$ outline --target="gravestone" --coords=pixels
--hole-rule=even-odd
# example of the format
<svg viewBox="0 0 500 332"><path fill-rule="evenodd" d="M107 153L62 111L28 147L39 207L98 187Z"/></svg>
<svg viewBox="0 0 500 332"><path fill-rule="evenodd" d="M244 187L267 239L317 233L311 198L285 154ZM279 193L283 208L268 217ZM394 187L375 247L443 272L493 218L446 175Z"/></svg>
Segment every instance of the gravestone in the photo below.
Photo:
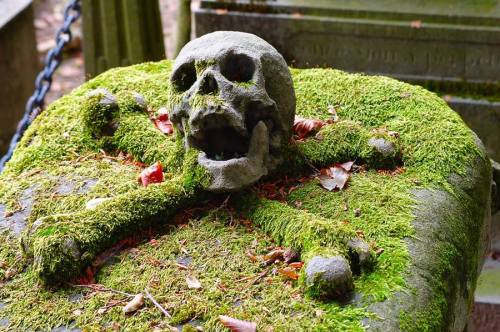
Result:
<svg viewBox="0 0 500 332"><path fill-rule="evenodd" d="M83 330L115 328L144 330L196 323L208 331L220 330L219 314L255 322L259 330L294 331L324 330L421 331L463 331L469 315L490 221L491 166L479 139L441 99L423 89L385 77L362 76L329 69L289 69L276 51L257 37L244 34L218 33L188 43L176 60L142 64L105 72L56 102L30 128L0 177L0 270L6 302L0 313L10 327L28 331L72 324ZM338 163L352 170L343 190L327 191L314 170ZM171 315L170 319L149 302L132 317L120 313L129 293L134 295L147 289ZM257 178L246 179L245 187L266 176L248 190L230 185L234 170L250 172L257 167ZM293 123L293 112L322 127L301 138ZM99 289L65 287L55 292L52 288L76 279L79 284L97 281ZM142 231L148 240L123 253L111 264L104 261L127 244L135 246ZM284 249L275 246L285 246L294 264L286 262ZM216 192L236 189L229 197ZM336 105L335 120L328 105Z"/></svg>
<svg viewBox="0 0 500 332"><path fill-rule="evenodd" d="M33 24L32 0L0 0L0 76L2 80L0 87L0 156L5 152L11 137L15 131L16 126L24 111L25 103L33 91L38 62L36 47L35 32Z"/></svg>
<svg viewBox="0 0 500 332"><path fill-rule="evenodd" d="M448 98L450 105L461 114L470 127L475 130L484 142L491 157L496 160L500 160L500 78L500 0L466 2L457 0L439 1L422 0L418 1L399 1L393 0L371 1L367 0L355 1L329 0L303 1L298 0L252 1L239 0L230 2L202 0L200 8L195 11L196 36L219 30L235 30L255 33L274 45L293 67L332 67L349 71L387 75L413 83L418 83L442 95L455 95L460 98Z"/></svg>
<svg viewBox="0 0 500 332"><path fill-rule="evenodd" d="M83 25L85 70L87 76L93 77L107 69L149 61L157 61L165 58L165 48L163 38L158 0L130 0L126 1L118 0L83 0Z"/></svg>

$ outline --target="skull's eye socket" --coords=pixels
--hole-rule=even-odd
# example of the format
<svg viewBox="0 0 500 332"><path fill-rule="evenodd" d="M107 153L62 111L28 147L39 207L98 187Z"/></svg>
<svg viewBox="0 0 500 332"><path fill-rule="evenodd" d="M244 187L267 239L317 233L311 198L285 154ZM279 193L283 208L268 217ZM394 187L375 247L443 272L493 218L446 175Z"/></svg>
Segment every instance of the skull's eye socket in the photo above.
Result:
<svg viewBox="0 0 500 332"><path fill-rule="evenodd" d="M196 81L196 72L194 62L189 62L180 66L175 72L172 76L171 80L174 87L176 91L183 92L189 89Z"/></svg>
<svg viewBox="0 0 500 332"><path fill-rule="evenodd" d="M229 80L233 82L247 82L251 80L253 76L255 69L255 65L253 61L249 56L242 54L237 54L231 53L224 59L221 65L221 74Z"/></svg>

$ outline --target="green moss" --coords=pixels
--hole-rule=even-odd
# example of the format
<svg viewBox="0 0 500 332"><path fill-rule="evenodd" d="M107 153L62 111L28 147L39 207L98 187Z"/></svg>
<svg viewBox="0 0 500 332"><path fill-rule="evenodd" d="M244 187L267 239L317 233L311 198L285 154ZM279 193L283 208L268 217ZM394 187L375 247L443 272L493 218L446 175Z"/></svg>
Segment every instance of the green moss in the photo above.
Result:
<svg viewBox="0 0 500 332"><path fill-rule="evenodd" d="M243 88L249 88L255 85L255 82L253 81L248 81L244 82L235 82L236 85Z"/></svg>
<svg viewBox="0 0 500 332"><path fill-rule="evenodd" d="M216 61L214 60L199 60L195 61L195 67L196 73L198 76L202 74L207 68L216 64Z"/></svg>
<svg viewBox="0 0 500 332"><path fill-rule="evenodd" d="M120 263L104 267L97 276L98 281L109 287L137 294L149 284L153 293L173 314L172 324L200 318L206 330L219 330L218 313L258 322L259 328L274 327L276 331L306 330L313 326L320 330L363 330L360 322L364 317L376 318L365 309L369 304L389 299L398 291L411 292L404 281L410 258L404 239L414 235L411 225L414 200L410 191L421 188L451 189L447 179L453 174L464 175L467 167L478 157L485 158L475 145L472 133L441 99L423 89L385 78L353 75L329 69L293 70L298 112L302 117L328 119L328 105L336 106L341 122L324 127L315 137L292 148L292 158L282 167L283 173L306 169L309 164L320 166L353 159L368 166L368 170L353 174L346 189L340 192L325 192L314 179L298 185L286 198L286 205L250 196L241 199L257 227L250 233L244 227L227 226L228 220L239 220L219 207L202 220L157 237L158 247L147 244L139 245L139 255L125 252L118 257ZM80 303L67 300L73 289L47 291L37 285L37 278L63 281L90 262L93 257L120 239L156 223L166 222L180 209L195 202L202 206L206 196L200 190L211 181L205 171L196 164L196 152L184 153L181 137L164 135L154 128L144 111L136 108L130 92L140 93L154 112L176 100L168 84L171 62L164 61L108 71L52 104L31 126L0 180L0 202L11 212L18 211L23 192L37 183L36 201L28 221L30 225L39 218L45 222L24 240L30 257L37 257L37 261L0 291L0 297L10 302L5 309L13 329L46 329L75 321L80 328L101 329L117 321L123 329L147 329L164 319L149 303L146 310L128 318L121 314L119 307L112 308L105 314L96 316L96 311L117 296L109 293L88 294ZM355 276L355 290L363 298L358 307L319 302L303 296L302 288L271 273L264 281L251 285L237 281L248 276L257 277L263 268L249 261L244 254L250 249L262 254L272 241L302 249L305 255L327 248L334 253L346 254L345 241L354 234L361 234L372 247L383 249L372 272ZM119 97L119 111L110 115L120 123L117 129L104 143L95 140L92 128L109 120L105 112L81 106L89 102L86 93L94 88L106 88ZM401 313L401 327L408 328L410 319L417 319L432 331L434 317L444 317L450 303L443 298L447 291L441 279L435 279L435 297L426 311ZM165 166L168 183L139 188L135 178L141 170L118 154L118 150L128 152L136 160L149 163L160 160ZM176 268L174 260L185 251L193 258L193 273L197 273L204 286L201 292L185 288L185 271ZM366 143L372 137L382 137L396 146L394 154L383 158ZM15 267L20 262L17 248L4 245L0 251L0 259ZM445 247L438 275L448 272L458 253ZM91 212L84 209L90 199L103 197L114 198ZM73 183L77 188L67 195L56 194L62 178ZM379 166L391 167L402 165L405 172L393 174L376 172ZM87 179L97 179L98 183L87 192L77 193ZM72 241L77 244L83 260L75 260L71 248ZM90 115L104 120L83 122ZM79 317L72 314L75 309L83 310Z"/></svg>
<svg viewBox="0 0 500 332"><path fill-rule="evenodd" d="M190 101L190 104L191 108L195 110L202 109L208 106L215 107L219 106L218 110L222 112L223 110L222 106L224 105L224 102L219 95L211 94L200 95L196 94L197 95L194 95Z"/></svg>

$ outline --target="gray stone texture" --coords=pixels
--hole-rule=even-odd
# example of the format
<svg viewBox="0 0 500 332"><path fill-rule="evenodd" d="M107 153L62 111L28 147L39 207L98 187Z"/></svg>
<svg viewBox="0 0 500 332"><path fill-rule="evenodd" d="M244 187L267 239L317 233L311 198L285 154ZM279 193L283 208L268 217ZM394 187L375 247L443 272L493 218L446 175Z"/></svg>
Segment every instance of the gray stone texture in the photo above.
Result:
<svg viewBox="0 0 500 332"><path fill-rule="evenodd" d="M394 153L395 149L392 143L382 138L371 138L368 143L370 146L375 148L381 155L385 157L390 155Z"/></svg>
<svg viewBox="0 0 500 332"><path fill-rule="evenodd" d="M202 0L200 8L195 11L196 37L217 30L234 30L255 33L273 45L292 66L303 67L329 66L347 71L386 75L413 83L417 83L441 94L472 96L477 99L498 99L500 92L500 1L462 1L458 0L436 1L427 0L413 1L382 0L378 1L363 0L359 1L325 0L306 1L286 0L250 2L241 0L226 2L211 0ZM500 160L500 103L483 100L463 99L451 101L451 105L478 134L485 143L489 154L494 160Z"/></svg>
<svg viewBox="0 0 500 332"><path fill-rule="evenodd" d="M0 155L6 152L9 142L24 111L25 104L29 96L33 93L34 81L38 67L38 59L36 49L35 31L33 24L33 16L32 1L24 0L0 0L0 76L2 80L0 87Z"/></svg>
<svg viewBox="0 0 500 332"><path fill-rule="evenodd" d="M6 214L6 209L4 205L0 204L0 231L7 230L11 232L14 236L18 237L26 227L28 219L35 203L35 195L38 189L36 186L25 189L19 200L19 209L11 213Z"/></svg>
<svg viewBox="0 0 500 332"><path fill-rule="evenodd" d="M107 69L149 61L157 61L165 58L165 49L163 39L160 14L158 1L152 1L130 0L126 1L118 0L82 0L83 12L82 19L83 25L85 70L87 75L93 77Z"/></svg>
<svg viewBox="0 0 500 332"><path fill-rule="evenodd" d="M318 296L321 298L326 298L330 299L335 298L343 298L348 293L354 289L353 278L349 263L344 257L340 256L329 257L315 256L308 263L305 270L306 278L306 286L314 292L319 292Z"/></svg>
<svg viewBox="0 0 500 332"><path fill-rule="evenodd" d="M419 312L426 312L438 297L442 297L446 306L446 312L442 318L429 321L431 330L442 331L464 331L472 308L475 286L484 258L489 247L489 237L491 217L490 210L491 168L486 160L477 160L475 164L469 166L467 176L451 176L449 182L456 194L438 190L419 190L414 192L417 203L414 211L415 219L412 223L415 229L415 235L407 240L411 261L406 280L408 286L416 292L399 292L392 298L380 303L373 304L368 308L384 319L365 321L372 331L397 331L401 329L400 312L408 313L410 321L417 322ZM479 146L483 148L478 139Z"/></svg>
<svg viewBox="0 0 500 332"><path fill-rule="evenodd" d="M212 174L212 183L208 189L212 191L236 191L254 183L274 169L280 162L280 152L283 145L288 143L295 114L295 97L291 75L284 59L272 46L257 36L238 32L219 31L196 39L187 44L180 52L174 64L171 80L176 92L181 95L178 102L171 111L171 120L184 137L186 146L202 150L197 161Z"/></svg>

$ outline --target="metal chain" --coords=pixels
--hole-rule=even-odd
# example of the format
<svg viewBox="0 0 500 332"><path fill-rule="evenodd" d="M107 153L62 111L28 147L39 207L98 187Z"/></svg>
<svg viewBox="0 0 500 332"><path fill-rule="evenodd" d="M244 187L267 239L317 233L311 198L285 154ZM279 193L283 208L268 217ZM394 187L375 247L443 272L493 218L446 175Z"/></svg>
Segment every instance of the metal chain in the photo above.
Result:
<svg viewBox="0 0 500 332"><path fill-rule="evenodd" d="M44 69L37 75L35 82L35 90L33 94L29 99L25 107L25 111L23 116L18 124L16 131L11 140L8 151L0 160L0 172L2 172L6 162L11 158L15 148L26 130L32 122L41 111L44 105L44 100L52 84L52 76L61 63L63 54L63 49L72 39L71 26L81 15L81 0L70 0L64 10L64 23L57 31L55 36L56 46L49 51L46 56Z"/></svg>

